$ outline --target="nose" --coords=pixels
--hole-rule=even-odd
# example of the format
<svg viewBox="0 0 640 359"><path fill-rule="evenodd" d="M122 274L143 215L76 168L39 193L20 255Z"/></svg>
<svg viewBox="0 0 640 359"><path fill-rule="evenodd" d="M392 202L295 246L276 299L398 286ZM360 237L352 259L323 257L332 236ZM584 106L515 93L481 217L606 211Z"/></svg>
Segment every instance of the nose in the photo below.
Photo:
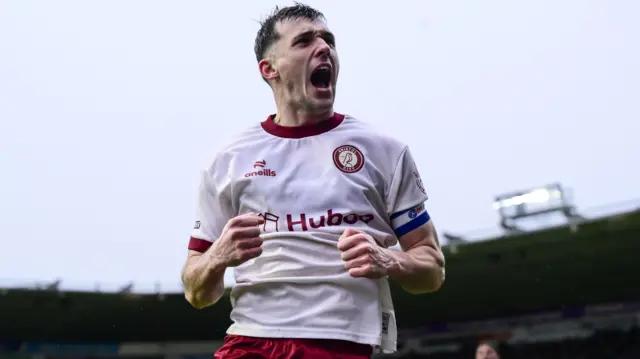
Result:
<svg viewBox="0 0 640 359"><path fill-rule="evenodd" d="M323 40L319 38L319 44L315 54L317 58L318 57L325 59L329 57L331 49L329 45Z"/></svg>

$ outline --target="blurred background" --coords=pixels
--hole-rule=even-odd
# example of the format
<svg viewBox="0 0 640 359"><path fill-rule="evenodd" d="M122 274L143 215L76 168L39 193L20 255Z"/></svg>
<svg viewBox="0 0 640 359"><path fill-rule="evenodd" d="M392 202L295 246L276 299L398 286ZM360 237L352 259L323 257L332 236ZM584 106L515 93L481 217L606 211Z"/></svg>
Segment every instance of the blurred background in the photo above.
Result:
<svg viewBox="0 0 640 359"><path fill-rule="evenodd" d="M336 110L368 122L410 145L430 197L427 207L438 228L447 259L447 282L439 293L414 297L393 288L401 337L398 358L473 358L478 341L490 340L504 358L640 358L640 262L640 121L640 22L640 2L595 0L533 1L348 1L306 1L323 12L336 35L341 68ZM193 220L199 171L226 139L275 111L269 88L259 78L252 46L260 19L278 4L262 1L212 2L208 1L0 0L0 354L0 358L141 358L193 359L212 356L229 324L229 299L201 312L190 307L181 294L180 273Z"/></svg>

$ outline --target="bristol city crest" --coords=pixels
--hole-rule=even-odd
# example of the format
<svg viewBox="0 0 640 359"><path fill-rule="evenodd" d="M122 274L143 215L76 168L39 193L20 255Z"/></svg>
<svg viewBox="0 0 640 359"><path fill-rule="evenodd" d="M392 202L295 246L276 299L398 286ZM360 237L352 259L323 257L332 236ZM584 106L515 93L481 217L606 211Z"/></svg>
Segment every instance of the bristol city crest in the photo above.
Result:
<svg viewBox="0 0 640 359"><path fill-rule="evenodd" d="M344 145L337 148L333 151L333 161L336 166L340 170L345 173L354 173L359 171L364 165L365 159L363 154L360 150L353 146L349 145Z"/></svg>

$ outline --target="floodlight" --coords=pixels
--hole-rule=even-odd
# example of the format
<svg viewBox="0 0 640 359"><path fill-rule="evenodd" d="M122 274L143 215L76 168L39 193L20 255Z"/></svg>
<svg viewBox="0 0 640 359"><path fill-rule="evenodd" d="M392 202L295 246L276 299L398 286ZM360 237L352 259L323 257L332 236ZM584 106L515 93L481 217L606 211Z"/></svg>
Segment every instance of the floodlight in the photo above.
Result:
<svg viewBox="0 0 640 359"><path fill-rule="evenodd" d="M576 217L574 207L562 186L558 183L556 183L521 191L495 196L494 207L499 213L501 217L501 224L503 228L512 230L517 229L514 225L513 222L519 219L555 212L561 213L568 219Z"/></svg>

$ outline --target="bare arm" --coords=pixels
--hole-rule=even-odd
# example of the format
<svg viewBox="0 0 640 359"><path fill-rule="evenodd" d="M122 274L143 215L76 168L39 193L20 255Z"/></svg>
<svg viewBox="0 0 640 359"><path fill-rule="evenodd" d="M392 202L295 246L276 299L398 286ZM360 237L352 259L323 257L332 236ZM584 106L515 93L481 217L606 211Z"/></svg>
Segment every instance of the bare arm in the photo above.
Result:
<svg viewBox="0 0 640 359"><path fill-rule="evenodd" d="M255 213L247 213L230 219L224 228L220 237L212 243L193 238L194 243L205 242L204 246L196 245L190 250L183 270L182 277L186 299L193 307L200 309L213 305L224 295L224 272L229 267L234 267L260 255L262 251L259 225L264 223L264 219Z"/></svg>
<svg viewBox="0 0 640 359"><path fill-rule="evenodd" d="M195 308L200 309L213 305L224 295L224 275L226 267L210 253L212 248L203 253L193 250L189 250L188 256L182 274L185 296L188 302Z"/></svg>
<svg viewBox="0 0 640 359"><path fill-rule="evenodd" d="M389 276L403 287L408 292L414 294L419 294L433 292L437 291L442 285L445 279L444 256L440 247L435 228L431 220L406 234L399 239L402 252L389 249L386 250L390 257L388 262L387 272Z"/></svg>
<svg viewBox="0 0 640 359"><path fill-rule="evenodd" d="M406 146L391 179L387 196L389 219L403 252L383 247L370 235L352 228L347 228L338 241L338 249L342 252L341 257L350 275L354 277L379 278L387 276L399 283L406 291L415 294L434 292L441 287L445 279L444 256L439 245L435 228L423 204L428 198L417 169L408 148Z"/></svg>
<svg viewBox="0 0 640 359"><path fill-rule="evenodd" d="M444 256L439 246L435 229L431 220L403 235L399 240L402 248L402 252L388 248L381 247L369 234L348 227L338 241L338 249L342 252L341 257L350 275L356 277L378 278L388 276L399 283L405 290L413 294L427 293L437 291L444 282Z"/></svg>

